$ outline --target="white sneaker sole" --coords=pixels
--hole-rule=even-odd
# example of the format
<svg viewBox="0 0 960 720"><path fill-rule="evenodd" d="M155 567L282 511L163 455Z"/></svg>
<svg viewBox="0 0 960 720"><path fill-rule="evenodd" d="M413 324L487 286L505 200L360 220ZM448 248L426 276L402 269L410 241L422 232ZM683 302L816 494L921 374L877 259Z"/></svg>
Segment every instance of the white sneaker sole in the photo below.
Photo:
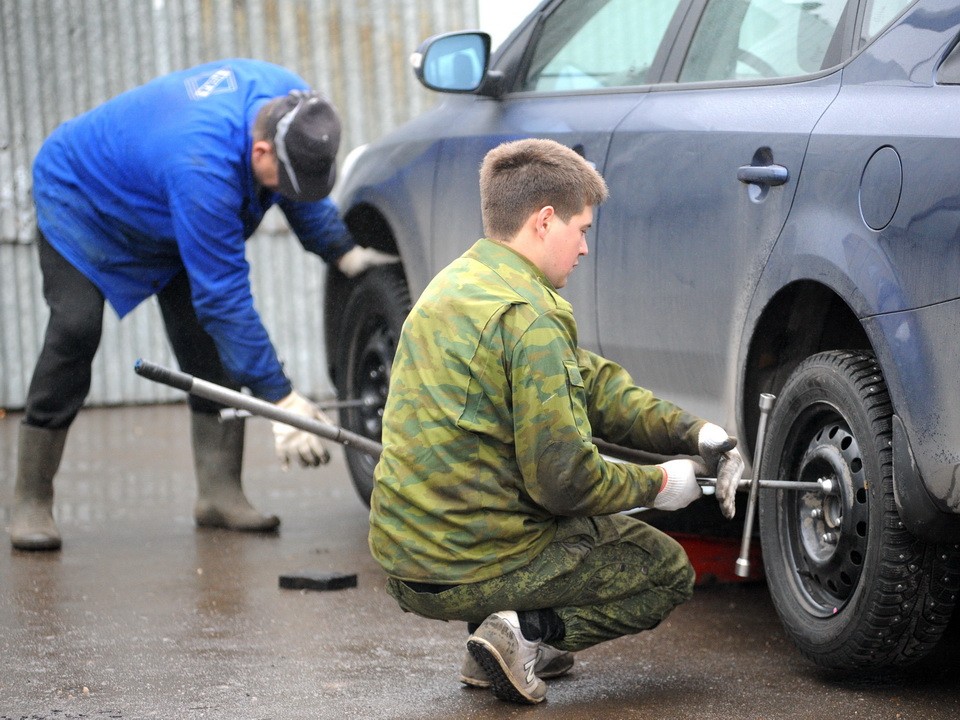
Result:
<svg viewBox="0 0 960 720"><path fill-rule="evenodd" d="M487 674L494 694L497 698L505 701L523 704L536 704L542 702L545 698L532 696L514 681L507 664L496 648L490 643L482 638L472 636L467 643L467 648L474 659Z"/></svg>

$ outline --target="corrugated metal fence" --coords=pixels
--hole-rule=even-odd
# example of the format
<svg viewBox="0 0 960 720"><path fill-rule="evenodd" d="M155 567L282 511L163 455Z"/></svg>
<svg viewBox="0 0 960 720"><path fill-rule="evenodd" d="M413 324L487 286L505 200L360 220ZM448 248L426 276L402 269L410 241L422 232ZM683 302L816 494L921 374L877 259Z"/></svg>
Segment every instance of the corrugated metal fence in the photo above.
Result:
<svg viewBox="0 0 960 720"><path fill-rule="evenodd" d="M350 149L378 137L431 105L436 99L415 81L406 59L427 35L477 25L477 0L0 0L0 355L0 408L22 408L29 378L42 341L46 315L34 243L35 230L30 185L30 164L43 139L61 122L158 75L206 61L239 56L259 58L289 67L332 98L344 120L342 159ZM256 305L298 389L318 397L332 392L324 363L321 301L325 269L320 259L305 256L278 213L271 213L248 247ZM181 395L136 377L131 368L137 356L172 365L155 301L148 301L120 323L108 308L88 405L164 401Z"/></svg>

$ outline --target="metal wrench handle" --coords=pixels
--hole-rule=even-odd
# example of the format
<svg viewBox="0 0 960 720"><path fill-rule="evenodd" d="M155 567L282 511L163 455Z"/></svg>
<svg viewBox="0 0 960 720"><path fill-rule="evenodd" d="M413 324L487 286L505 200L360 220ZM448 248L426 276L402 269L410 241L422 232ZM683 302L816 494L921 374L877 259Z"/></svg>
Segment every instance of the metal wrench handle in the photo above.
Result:
<svg viewBox="0 0 960 720"><path fill-rule="evenodd" d="M753 466L754 470L749 493L744 523L740 554L735 565L735 574L740 577L745 578L749 576L750 568L749 554L753 523L760 483L760 470L768 416L776 398L771 393L761 393L759 403L760 413Z"/></svg>
<svg viewBox="0 0 960 720"><path fill-rule="evenodd" d="M828 494L834 494L836 485L832 479L822 478L815 481L805 481L759 480L759 489L771 489ZM702 487L716 487L717 478L698 478L697 482ZM749 491L753 479L745 478L739 482L737 489Z"/></svg>
<svg viewBox="0 0 960 720"><path fill-rule="evenodd" d="M359 407L370 407L375 406L376 402L368 398L341 401L335 400L319 401L314 404L323 411L329 410ZM220 410L219 415L221 422L226 422L243 419L256 416L248 410L239 409L228 407Z"/></svg>
<svg viewBox="0 0 960 720"><path fill-rule="evenodd" d="M150 380L164 384L213 401L247 411L254 415L281 422L368 454L377 459L382 451L382 445L373 440L335 425L331 425L281 409L274 404L192 376L188 374L161 366L142 359L137 359L134 369L137 374Z"/></svg>

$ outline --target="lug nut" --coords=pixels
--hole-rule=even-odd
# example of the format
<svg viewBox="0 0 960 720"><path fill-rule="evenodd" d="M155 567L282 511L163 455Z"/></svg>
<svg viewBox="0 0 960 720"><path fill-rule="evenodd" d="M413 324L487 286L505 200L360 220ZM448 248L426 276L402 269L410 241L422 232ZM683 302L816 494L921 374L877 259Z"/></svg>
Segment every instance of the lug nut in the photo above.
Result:
<svg viewBox="0 0 960 720"><path fill-rule="evenodd" d="M836 544L838 541L838 537L836 533L832 532L826 532L821 537L822 542L829 544Z"/></svg>

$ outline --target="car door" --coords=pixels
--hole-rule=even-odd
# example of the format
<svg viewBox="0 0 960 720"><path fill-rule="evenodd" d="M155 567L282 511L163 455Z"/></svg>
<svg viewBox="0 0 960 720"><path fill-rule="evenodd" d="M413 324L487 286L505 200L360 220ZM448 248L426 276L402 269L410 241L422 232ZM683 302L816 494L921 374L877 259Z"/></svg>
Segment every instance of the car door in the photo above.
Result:
<svg viewBox="0 0 960 720"><path fill-rule="evenodd" d="M640 383L717 423L734 426L733 404L727 401L734 389L739 330L759 272L789 213L812 128L839 91L840 71L830 71L844 54L847 0L826 0L820 3L787 3L780 0L706 0L689 17L682 34L690 43L675 48L661 84L620 123L611 142L604 173L612 193L602 212L599 237L597 303L602 353L626 365Z"/></svg>
<svg viewBox="0 0 960 720"><path fill-rule="evenodd" d="M663 39L672 37L691 1L687 0L570 0L548 3L514 37L513 42L500 53L492 70L505 74L506 92L498 98L478 98L470 103L442 140L434 193L432 264L436 271L458 256L483 233L478 195L479 167L486 152L503 141L525 137L552 138L578 151L602 172L614 129L646 95L653 77L659 77L668 53ZM583 313L578 313L581 343L597 347L595 320L595 268L589 255L572 277L563 294Z"/></svg>

